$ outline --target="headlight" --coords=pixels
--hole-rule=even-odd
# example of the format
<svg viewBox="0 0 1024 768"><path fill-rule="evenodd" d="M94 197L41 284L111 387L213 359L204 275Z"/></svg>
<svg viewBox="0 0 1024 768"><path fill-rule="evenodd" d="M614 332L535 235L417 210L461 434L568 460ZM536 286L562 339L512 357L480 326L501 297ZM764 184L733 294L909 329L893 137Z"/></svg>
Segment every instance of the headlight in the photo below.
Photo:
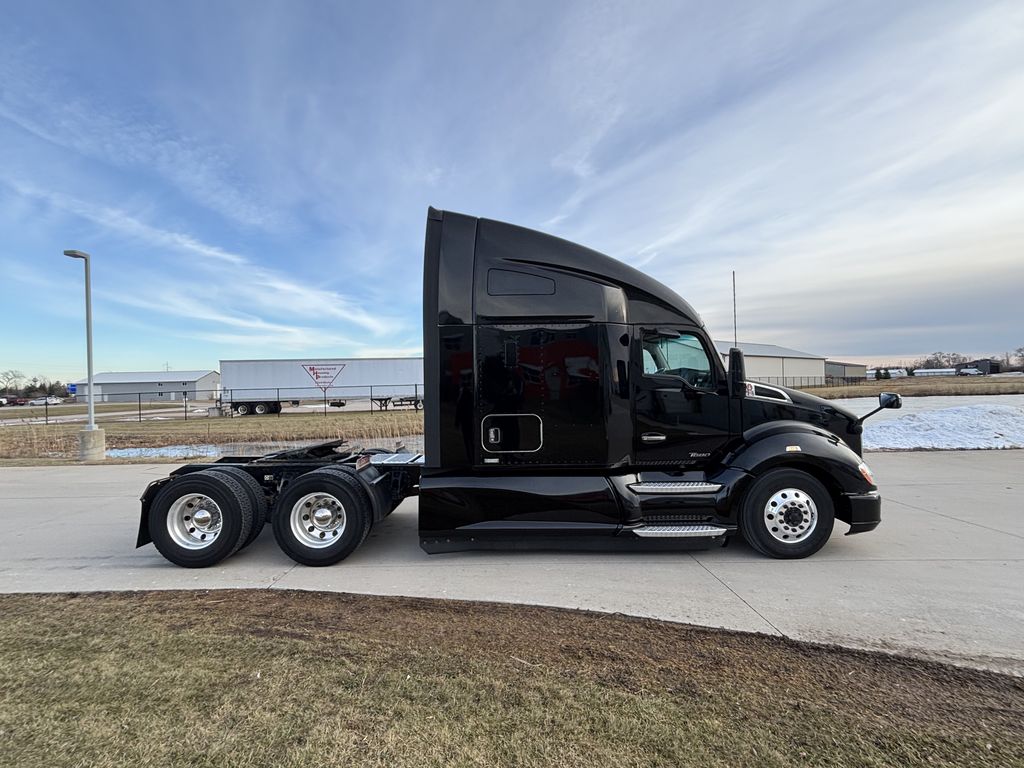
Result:
<svg viewBox="0 0 1024 768"><path fill-rule="evenodd" d="M858 465L858 470L867 482L872 485L875 485L875 483L872 472L866 463L862 462Z"/></svg>

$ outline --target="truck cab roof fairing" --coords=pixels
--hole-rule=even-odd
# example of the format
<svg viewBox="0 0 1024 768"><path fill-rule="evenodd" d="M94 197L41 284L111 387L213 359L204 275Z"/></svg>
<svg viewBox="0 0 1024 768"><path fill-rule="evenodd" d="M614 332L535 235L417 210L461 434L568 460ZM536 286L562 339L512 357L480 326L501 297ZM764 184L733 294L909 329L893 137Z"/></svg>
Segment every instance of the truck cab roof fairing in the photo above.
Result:
<svg viewBox="0 0 1024 768"><path fill-rule="evenodd" d="M425 252L424 319L429 326L498 321L506 313L512 316L552 316L552 320L631 323L636 324L678 324L703 326L702 320L690 304L672 290L634 268L591 249L557 237L515 225L430 208L428 215L428 241L433 227L439 229L436 245ZM518 273L526 283L532 277L556 281L556 290L507 294L488 289L490 270ZM599 297L601 285L613 290ZM619 290L626 303L615 296Z"/></svg>

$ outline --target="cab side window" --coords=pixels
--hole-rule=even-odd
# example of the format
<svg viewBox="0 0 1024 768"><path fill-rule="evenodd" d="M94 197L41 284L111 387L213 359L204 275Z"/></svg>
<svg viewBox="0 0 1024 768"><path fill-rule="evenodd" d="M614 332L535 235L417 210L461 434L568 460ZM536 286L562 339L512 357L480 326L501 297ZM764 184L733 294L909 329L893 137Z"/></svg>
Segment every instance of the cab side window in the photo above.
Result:
<svg viewBox="0 0 1024 768"><path fill-rule="evenodd" d="M708 355L699 339L691 334L679 334L645 333L643 340L643 353L644 373L679 376L694 388L709 389L714 388L714 374Z"/></svg>

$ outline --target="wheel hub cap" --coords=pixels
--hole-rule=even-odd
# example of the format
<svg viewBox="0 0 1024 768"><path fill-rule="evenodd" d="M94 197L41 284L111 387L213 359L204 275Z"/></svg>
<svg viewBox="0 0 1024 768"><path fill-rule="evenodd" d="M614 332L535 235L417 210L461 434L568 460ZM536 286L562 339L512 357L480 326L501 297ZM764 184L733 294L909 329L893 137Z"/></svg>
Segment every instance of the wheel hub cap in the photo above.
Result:
<svg viewBox="0 0 1024 768"><path fill-rule="evenodd" d="M289 523L292 534L297 541L305 546L313 548L324 548L337 542L344 531L347 523L346 511L341 501L329 493L320 492L305 495L294 504L289 515Z"/></svg>
<svg viewBox="0 0 1024 768"><path fill-rule="evenodd" d="M764 524L772 537L785 544L795 544L806 540L816 528L818 516L816 505L813 500L805 491L794 488L785 488L774 493L765 505L763 516Z"/></svg>
<svg viewBox="0 0 1024 768"><path fill-rule="evenodd" d="M167 530L171 538L178 546L193 550L203 549L213 544L221 533L223 523L221 510L218 504L211 497L201 494L187 494L174 501L168 510L166 521Z"/></svg>

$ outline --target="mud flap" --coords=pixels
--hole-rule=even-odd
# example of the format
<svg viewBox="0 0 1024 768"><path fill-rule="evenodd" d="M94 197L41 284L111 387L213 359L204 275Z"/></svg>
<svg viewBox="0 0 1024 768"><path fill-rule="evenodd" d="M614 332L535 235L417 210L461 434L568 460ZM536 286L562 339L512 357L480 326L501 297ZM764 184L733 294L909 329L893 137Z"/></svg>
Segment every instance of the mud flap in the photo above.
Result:
<svg viewBox="0 0 1024 768"><path fill-rule="evenodd" d="M152 540L149 529L148 518L149 511L153 500L162 486L173 479L173 477L168 477L159 479L149 483L144 492L140 498L141 506L141 512L136 547L136 549L152 542Z"/></svg>

